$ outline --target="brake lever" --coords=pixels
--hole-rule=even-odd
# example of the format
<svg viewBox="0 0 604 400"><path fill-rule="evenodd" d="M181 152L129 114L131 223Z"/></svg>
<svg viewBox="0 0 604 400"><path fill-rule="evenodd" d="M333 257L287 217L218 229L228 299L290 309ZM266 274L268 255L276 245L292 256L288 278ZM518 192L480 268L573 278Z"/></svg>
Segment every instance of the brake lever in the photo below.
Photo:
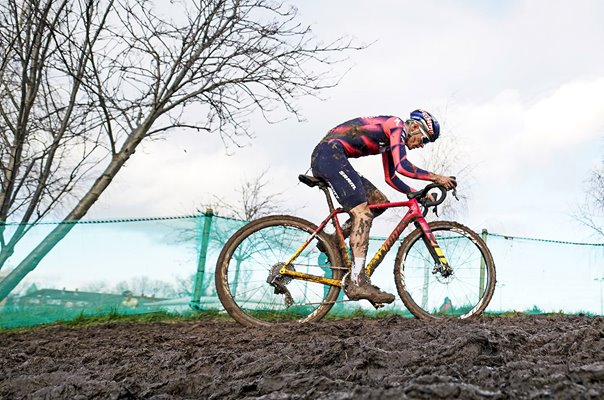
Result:
<svg viewBox="0 0 604 400"><path fill-rule="evenodd" d="M452 191L452 194L457 201L459 201L459 199L457 195L457 191L455 187Z"/></svg>
<svg viewBox="0 0 604 400"><path fill-rule="evenodd" d="M438 217L439 217L438 213L437 206L434 206L433 211L436 215Z"/></svg>

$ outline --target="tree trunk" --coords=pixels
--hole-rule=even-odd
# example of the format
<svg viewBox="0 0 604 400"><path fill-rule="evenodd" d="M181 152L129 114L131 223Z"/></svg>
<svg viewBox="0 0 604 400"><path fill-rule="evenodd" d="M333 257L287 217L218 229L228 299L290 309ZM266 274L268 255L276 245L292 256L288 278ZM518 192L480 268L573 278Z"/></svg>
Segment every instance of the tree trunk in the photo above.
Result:
<svg viewBox="0 0 604 400"><path fill-rule="evenodd" d="M87 212L98 199L125 163L134 152L137 145L141 142L153 121L149 119L132 133L124 143L120 151L113 156L111 161L101 176L95 182L66 218L54 229L20 262L18 266L7 275L0 283L0 301L6 298L11 292L25 277L29 273L35 269L40 262L70 231Z"/></svg>

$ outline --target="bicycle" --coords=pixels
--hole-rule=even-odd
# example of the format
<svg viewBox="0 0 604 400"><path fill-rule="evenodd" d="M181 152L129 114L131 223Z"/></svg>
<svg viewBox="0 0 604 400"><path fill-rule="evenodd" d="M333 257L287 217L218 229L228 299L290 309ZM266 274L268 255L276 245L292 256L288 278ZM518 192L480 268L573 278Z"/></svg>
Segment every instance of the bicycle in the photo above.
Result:
<svg viewBox="0 0 604 400"><path fill-rule="evenodd" d="M276 323L296 321L302 323L317 321L324 317L335 304L347 301L337 296L349 278L351 259L337 215L346 212L341 208L335 208L326 181L307 175L300 175L299 180L310 187L317 187L324 192L330 213L318 226L302 218L284 215L262 217L249 223L234 233L222 249L217 262L215 280L218 296L226 311L238 322L247 326L269 326ZM408 225L413 222L416 228L404 238L397 253L394 264L394 277L398 294L406 307L416 318L427 319L454 317L463 319L480 315L488 305L494 293L496 278L493 258L485 242L474 231L454 221L426 222L425 217L431 207L435 208L444 201L447 192L441 185L429 184L422 190L408 194L408 201L369 205L371 209L405 207L409 209L366 266L368 276L372 275ZM334 225L335 233L327 233L325 229L330 221ZM435 196L426 196L433 188L441 192ZM377 309L384 305L371 303Z"/></svg>

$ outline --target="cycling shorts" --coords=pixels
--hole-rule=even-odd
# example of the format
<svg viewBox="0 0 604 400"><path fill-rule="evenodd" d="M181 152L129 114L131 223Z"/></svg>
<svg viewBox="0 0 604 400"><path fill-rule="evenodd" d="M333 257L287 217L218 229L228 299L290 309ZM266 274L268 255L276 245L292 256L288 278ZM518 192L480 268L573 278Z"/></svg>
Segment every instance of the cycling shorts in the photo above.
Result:
<svg viewBox="0 0 604 400"><path fill-rule="evenodd" d="M348 160L343 147L339 142L322 142L317 145L313 152L311 159L311 168L313 175L326 180L332 189L338 201L347 212L360 204L367 202L371 204L383 203L388 201L385 195L378 190L370 181L360 175L352 166Z"/></svg>

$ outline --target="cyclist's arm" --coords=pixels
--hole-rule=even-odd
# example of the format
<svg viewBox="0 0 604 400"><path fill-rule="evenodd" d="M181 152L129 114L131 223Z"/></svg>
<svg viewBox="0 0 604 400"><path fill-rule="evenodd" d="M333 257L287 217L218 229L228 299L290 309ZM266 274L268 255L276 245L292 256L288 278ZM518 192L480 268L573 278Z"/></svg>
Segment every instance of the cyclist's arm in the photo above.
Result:
<svg viewBox="0 0 604 400"><path fill-rule="evenodd" d="M391 152L386 152L382 154L382 159L385 179L386 183L398 191L407 194L416 190L406 184L397 176L393 161Z"/></svg>

